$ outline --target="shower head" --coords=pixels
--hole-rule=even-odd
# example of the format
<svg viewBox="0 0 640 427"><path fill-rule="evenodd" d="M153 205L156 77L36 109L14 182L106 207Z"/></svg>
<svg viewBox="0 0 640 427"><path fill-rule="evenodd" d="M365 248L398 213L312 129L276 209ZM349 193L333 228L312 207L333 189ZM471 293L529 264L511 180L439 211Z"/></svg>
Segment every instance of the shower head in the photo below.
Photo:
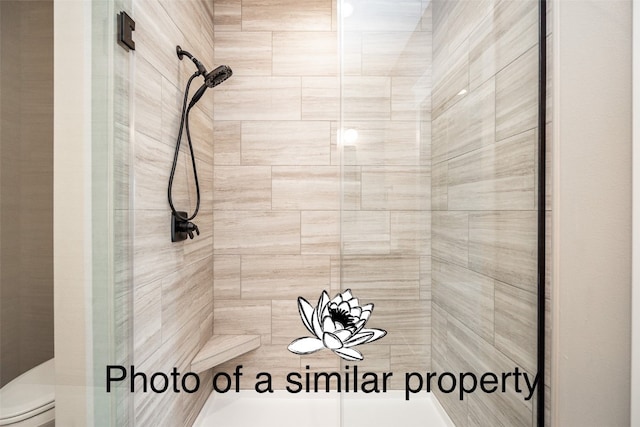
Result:
<svg viewBox="0 0 640 427"><path fill-rule="evenodd" d="M207 88L212 88L222 83L232 76L233 73L230 67L223 65L219 66L210 72L207 73L206 69L200 61L191 54L183 49L178 45L176 47L176 51L179 59L182 60L184 55L192 60L199 71L193 76L202 75L205 81L203 85L197 90L189 104L189 108L191 108L200 100Z"/></svg>
<svg viewBox="0 0 640 427"><path fill-rule="evenodd" d="M208 88L212 88L222 83L228 79L232 74L231 68L225 65L221 65L207 74L205 76L205 82L195 93L189 104L189 109L193 107L200 99Z"/></svg>
<svg viewBox="0 0 640 427"><path fill-rule="evenodd" d="M232 76L233 72L232 72L231 68L225 65L221 65L207 74L205 76L205 85L210 88L212 88L222 83Z"/></svg>

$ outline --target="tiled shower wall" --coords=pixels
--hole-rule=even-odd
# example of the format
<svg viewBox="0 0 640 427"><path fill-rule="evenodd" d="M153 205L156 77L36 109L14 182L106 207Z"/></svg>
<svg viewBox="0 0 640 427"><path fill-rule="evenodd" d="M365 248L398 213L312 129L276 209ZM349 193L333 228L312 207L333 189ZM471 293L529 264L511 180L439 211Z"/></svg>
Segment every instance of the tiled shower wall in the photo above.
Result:
<svg viewBox="0 0 640 427"><path fill-rule="evenodd" d="M133 110L121 125L132 130L132 145L129 171L133 179L132 195L123 187L116 202L123 211L121 215L132 220L133 238L133 364L138 371L169 373L175 366L181 373L188 372L192 358L212 334L213 320L213 255L212 236L213 214L213 97L208 92L192 111L190 121L202 197L200 212L195 221L202 233L194 240L172 243L170 237L170 213L167 202L167 186L178 131L181 106L186 82L195 70L194 64L186 58L181 62L176 56L176 44L191 52L207 66L212 68L213 36L213 1L133 0L131 13L137 25L134 35L136 48L132 61L135 67L133 87ZM199 393L142 393L140 380L133 400L135 425L191 425L208 394L211 375L202 373ZM193 212L196 200L192 185L186 186L193 179L184 139L173 188L174 204L178 209ZM203 83L200 77L193 82L192 92Z"/></svg>
<svg viewBox="0 0 640 427"><path fill-rule="evenodd" d="M432 220L433 290L432 367L434 371L471 372L512 372L516 366L530 373L536 373L536 264L537 230L536 196L538 37L537 1L434 1L434 79L432 137ZM510 390L505 394L472 394L462 402L452 395L439 393L438 397L457 426L483 425L533 426L533 403Z"/></svg>
<svg viewBox="0 0 640 427"><path fill-rule="evenodd" d="M292 1L216 0L214 7L214 62L233 67L234 77L214 90L214 125L214 331L218 334L261 334L261 348L218 368L226 372L243 363L246 380L242 388L252 388L256 372L266 371L272 374L275 388L283 388L286 372L305 370L339 370L341 360L328 350L303 357L289 353L285 347L293 340L308 334L300 319L296 300L300 295L315 304L323 289L333 295L349 287L363 303L376 303L369 326L387 329L390 333L381 341L361 348L366 359L361 365L372 371L426 370L429 366L430 317L429 170L430 10L419 0L390 4L373 17L364 3L355 2L354 19L345 22L342 106L340 88L336 2L331 0ZM358 141L342 150L336 145L342 111L343 127L358 130Z"/></svg>

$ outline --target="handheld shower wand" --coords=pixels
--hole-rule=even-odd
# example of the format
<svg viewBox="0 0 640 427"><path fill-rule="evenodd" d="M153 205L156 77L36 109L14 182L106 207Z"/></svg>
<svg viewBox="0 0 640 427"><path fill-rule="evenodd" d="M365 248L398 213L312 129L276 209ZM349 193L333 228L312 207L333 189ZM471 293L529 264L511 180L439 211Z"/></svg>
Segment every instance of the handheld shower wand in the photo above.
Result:
<svg viewBox="0 0 640 427"><path fill-rule="evenodd" d="M181 121L179 129L173 163L169 180L168 189L168 201L172 212L171 233L172 242L183 241L188 237L194 239L194 231L198 236L200 233L199 228L192 221L197 215L200 205L200 191L195 158L191 138L189 126L189 112L202 97L207 89L215 87L231 77L233 71L228 66L222 65L209 72L206 69L202 63L190 53L177 46L176 51L178 57L181 61L185 55L195 64L197 70L189 79L186 86L181 116ZM195 183L197 199L194 213L190 215L186 212L176 210L173 203L172 194L172 187L180 149L183 130L185 128L189 148ZM188 105L187 104L190 86L193 80L201 74L204 78L204 82L200 88L196 91Z"/></svg>

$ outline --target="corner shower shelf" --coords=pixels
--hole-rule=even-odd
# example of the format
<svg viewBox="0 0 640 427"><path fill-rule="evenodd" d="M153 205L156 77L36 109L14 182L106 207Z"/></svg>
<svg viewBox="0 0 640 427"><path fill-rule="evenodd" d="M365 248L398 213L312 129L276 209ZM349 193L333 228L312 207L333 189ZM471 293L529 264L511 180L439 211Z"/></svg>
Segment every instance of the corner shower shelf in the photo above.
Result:
<svg viewBox="0 0 640 427"><path fill-rule="evenodd" d="M261 343L260 335L213 335L211 338L195 356L191 363L191 371L195 373L199 373L260 347Z"/></svg>

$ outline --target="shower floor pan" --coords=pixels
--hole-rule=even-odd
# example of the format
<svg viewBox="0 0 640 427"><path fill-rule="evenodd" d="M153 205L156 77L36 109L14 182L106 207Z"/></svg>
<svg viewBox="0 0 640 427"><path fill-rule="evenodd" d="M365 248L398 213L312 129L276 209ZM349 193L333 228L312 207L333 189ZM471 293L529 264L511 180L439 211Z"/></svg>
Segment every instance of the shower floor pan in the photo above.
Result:
<svg viewBox="0 0 640 427"><path fill-rule="evenodd" d="M377 426L430 427L453 427L454 425L433 395L425 393L412 395L410 401L405 400L403 391L392 391L377 395L325 393L313 394L291 394L285 391L261 394L248 390L239 393L211 394L195 422L194 427L222 426L227 427L250 427L254 426L269 427L369 427Z"/></svg>

